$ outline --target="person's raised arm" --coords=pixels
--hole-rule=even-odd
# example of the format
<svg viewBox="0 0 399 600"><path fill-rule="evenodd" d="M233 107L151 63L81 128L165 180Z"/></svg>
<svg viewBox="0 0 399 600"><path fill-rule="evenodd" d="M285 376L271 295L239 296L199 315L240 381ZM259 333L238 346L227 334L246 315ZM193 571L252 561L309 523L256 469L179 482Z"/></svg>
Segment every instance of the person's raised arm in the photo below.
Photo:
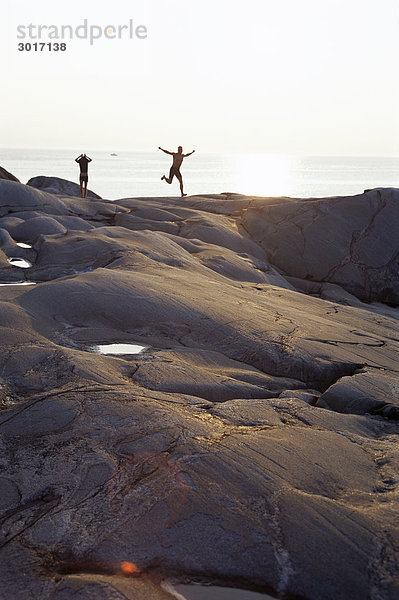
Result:
<svg viewBox="0 0 399 600"><path fill-rule="evenodd" d="M82 154L78 156L75 160L75 162L79 162L79 161L82 157L83 155Z"/></svg>
<svg viewBox="0 0 399 600"><path fill-rule="evenodd" d="M186 154L182 156L187 157L191 155L196 151L194 149L193 151L187 154Z"/></svg>
<svg viewBox="0 0 399 600"><path fill-rule="evenodd" d="M163 151L165 153L171 155L173 155L173 153L164 149L160 147L158 148Z"/></svg>
<svg viewBox="0 0 399 600"><path fill-rule="evenodd" d="M86 156L86 157L88 161L89 162L93 161L92 160L90 157Z"/></svg>

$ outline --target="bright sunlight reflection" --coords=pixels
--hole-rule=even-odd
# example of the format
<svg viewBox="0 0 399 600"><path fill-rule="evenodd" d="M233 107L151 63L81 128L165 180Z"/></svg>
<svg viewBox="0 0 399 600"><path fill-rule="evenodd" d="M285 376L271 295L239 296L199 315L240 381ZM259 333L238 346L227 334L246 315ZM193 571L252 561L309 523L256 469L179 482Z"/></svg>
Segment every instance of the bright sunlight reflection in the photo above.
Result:
<svg viewBox="0 0 399 600"><path fill-rule="evenodd" d="M123 561L121 564L121 568L122 572L126 575L129 575L138 574L138 568L136 564L128 561Z"/></svg>
<svg viewBox="0 0 399 600"><path fill-rule="evenodd" d="M236 179L235 182L235 188L238 192L242 192L249 195L272 196L282 196L292 194L293 186L293 174L295 167L295 158L287 155L255 154L240 154L235 156L235 161L234 170Z"/></svg>

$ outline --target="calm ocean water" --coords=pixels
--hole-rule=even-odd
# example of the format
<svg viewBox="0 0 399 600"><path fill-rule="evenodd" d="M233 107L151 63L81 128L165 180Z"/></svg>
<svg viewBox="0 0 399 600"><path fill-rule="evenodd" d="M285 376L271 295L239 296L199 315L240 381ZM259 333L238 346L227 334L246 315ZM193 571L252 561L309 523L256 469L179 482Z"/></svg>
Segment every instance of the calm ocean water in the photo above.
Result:
<svg viewBox="0 0 399 600"><path fill-rule="evenodd" d="M203 154L198 151L183 162L182 172L185 183L185 191L189 194L198 194L232 192L266 196L321 197L333 195L348 195L360 193L365 189L376 187L399 187L399 157L300 157L280 155L247 154L227 155ZM113 199L130 197L179 195L179 186L176 180L169 186L159 179L169 171L170 157L158 151L145 153L121 151L100 151L84 149L93 160L89 168L89 188L104 198ZM74 161L80 150L56 150L0 149L0 165L10 171L24 183L30 178L38 175L55 176L78 182L78 167Z"/></svg>

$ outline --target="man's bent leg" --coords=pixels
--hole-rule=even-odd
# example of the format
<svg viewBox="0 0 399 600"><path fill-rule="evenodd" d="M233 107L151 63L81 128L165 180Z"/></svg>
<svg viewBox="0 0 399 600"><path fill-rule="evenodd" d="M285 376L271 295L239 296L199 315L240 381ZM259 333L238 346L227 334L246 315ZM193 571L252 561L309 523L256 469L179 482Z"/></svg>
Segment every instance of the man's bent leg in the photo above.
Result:
<svg viewBox="0 0 399 600"><path fill-rule="evenodd" d="M166 183L171 184L173 180L175 173L173 169L173 167L171 167L169 174L169 178L166 178L164 175L164 181L165 179Z"/></svg>

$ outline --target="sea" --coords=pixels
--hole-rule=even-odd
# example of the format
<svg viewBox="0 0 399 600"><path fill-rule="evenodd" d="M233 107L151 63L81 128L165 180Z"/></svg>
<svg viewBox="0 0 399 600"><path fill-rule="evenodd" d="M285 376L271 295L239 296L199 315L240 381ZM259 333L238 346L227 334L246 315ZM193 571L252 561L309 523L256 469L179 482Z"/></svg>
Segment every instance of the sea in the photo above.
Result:
<svg viewBox="0 0 399 600"><path fill-rule="evenodd" d="M264 154L209 154L198 151L191 156L186 158L181 169L187 195L230 193L264 196L285 196L302 198L353 195L375 187L399 187L399 157L357 157L299 156ZM163 196L180 196L179 186L175 178L170 186L160 179L169 172L171 157L159 151L149 152L130 152L111 149L107 151L83 149L92 159L89 169L89 188L104 198L112 200L123 198ZM80 150L52 149L30 149L6 148L0 150L0 165L15 175L23 183L38 175L54 176L78 182L80 170L74 160L81 152Z"/></svg>

